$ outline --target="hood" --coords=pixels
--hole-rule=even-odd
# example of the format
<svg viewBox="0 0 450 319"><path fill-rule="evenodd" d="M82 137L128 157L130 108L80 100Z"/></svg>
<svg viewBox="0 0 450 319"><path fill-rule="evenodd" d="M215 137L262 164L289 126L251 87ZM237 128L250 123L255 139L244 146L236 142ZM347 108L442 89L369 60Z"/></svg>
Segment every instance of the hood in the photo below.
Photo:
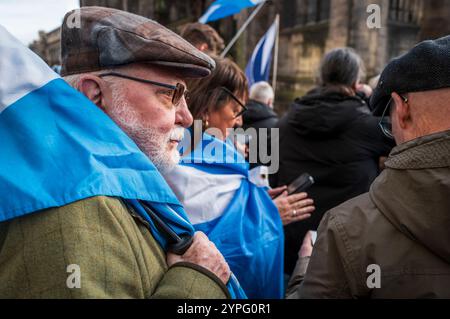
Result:
<svg viewBox="0 0 450 319"><path fill-rule="evenodd" d="M246 105L248 109L243 115L243 119L244 123L253 123L265 120L272 118L277 118L277 115L268 105L258 102L254 100L250 100Z"/></svg>
<svg viewBox="0 0 450 319"><path fill-rule="evenodd" d="M296 99L289 114L289 124L294 127L298 134L303 135L328 136L339 132L345 129L347 125L361 115L367 107L364 101L359 96L350 96L335 92L329 92L323 93L317 90L311 92L302 98Z"/></svg>
<svg viewBox="0 0 450 319"><path fill-rule="evenodd" d="M398 230L411 239L422 244L427 249L447 262L450 263L450 199L450 131L423 137L399 146L393 150L386 164L387 168L373 184L370 191L370 196L380 211Z"/></svg>

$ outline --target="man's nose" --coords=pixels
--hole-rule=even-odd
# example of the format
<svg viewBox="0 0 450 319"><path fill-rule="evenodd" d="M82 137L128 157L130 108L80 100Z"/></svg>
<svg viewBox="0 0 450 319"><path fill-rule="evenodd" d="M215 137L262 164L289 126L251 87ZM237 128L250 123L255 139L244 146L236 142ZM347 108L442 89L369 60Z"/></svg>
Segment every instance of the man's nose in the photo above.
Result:
<svg viewBox="0 0 450 319"><path fill-rule="evenodd" d="M191 126L193 122L193 117L190 111L189 111L185 97L182 97L182 98L177 106L176 117L176 124L185 127L183 128L187 128Z"/></svg>

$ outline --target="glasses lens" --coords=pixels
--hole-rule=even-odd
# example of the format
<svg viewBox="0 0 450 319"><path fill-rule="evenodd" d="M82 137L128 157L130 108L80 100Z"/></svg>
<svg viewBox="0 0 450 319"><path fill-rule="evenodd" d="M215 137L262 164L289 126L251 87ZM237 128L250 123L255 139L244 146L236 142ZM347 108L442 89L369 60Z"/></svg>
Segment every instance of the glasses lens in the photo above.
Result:
<svg viewBox="0 0 450 319"><path fill-rule="evenodd" d="M392 130L392 126L391 122L389 118L383 118L381 122L380 123L380 127L385 135L390 138L393 138Z"/></svg>
<svg viewBox="0 0 450 319"><path fill-rule="evenodd" d="M235 118L237 118L243 115L243 113L247 110L241 107L243 106L240 106L240 111L236 112L238 113L235 112Z"/></svg>
<svg viewBox="0 0 450 319"><path fill-rule="evenodd" d="M175 88L173 97L172 102L174 105L178 105L181 99L185 93L185 89L186 89L184 85L180 83L177 83L176 86L176 90Z"/></svg>
<svg viewBox="0 0 450 319"><path fill-rule="evenodd" d="M221 88L227 95L233 99L235 103L237 103L239 107L239 111L235 112L234 114L234 118L238 118L239 117L247 110L244 104L230 91L226 88L225 87L221 87Z"/></svg>
<svg viewBox="0 0 450 319"><path fill-rule="evenodd" d="M386 106L381 119L379 125L384 135L388 137L389 138L393 138L392 129L392 124L390 116L390 112L392 99L390 99Z"/></svg>

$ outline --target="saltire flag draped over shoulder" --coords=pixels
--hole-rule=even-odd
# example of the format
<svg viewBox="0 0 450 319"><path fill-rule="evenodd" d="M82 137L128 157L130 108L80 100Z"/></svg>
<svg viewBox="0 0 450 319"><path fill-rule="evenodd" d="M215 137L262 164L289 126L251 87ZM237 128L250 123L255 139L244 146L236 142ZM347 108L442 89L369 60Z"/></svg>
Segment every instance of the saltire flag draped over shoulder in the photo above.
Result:
<svg viewBox="0 0 450 319"><path fill-rule="evenodd" d="M198 143L193 152L183 157L180 165L166 176L168 182L186 208L190 220L194 225L195 229L206 233L222 253L239 281L248 297L252 299L283 298L283 277L284 239L282 223L277 209L267 192L266 188L258 187L250 182L248 164L229 140L225 143L205 133L201 143Z"/></svg>
<svg viewBox="0 0 450 319"><path fill-rule="evenodd" d="M277 35L277 22L275 21L266 33L260 40L256 46L250 59L246 67L245 72L249 83L249 87L253 84L262 81L268 82L269 78L270 71L272 59L272 53L276 39Z"/></svg>
<svg viewBox="0 0 450 319"><path fill-rule="evenodd" d="M207 22L218 20L231 15L238 13L243 9L255 6L267 0L217 0L216 2L215 0L201 18L200 16L199 22L204 23L209 23Z"/></svg>
<svg viewBox="0 0 450 319"><path fill-rule="evenodd" d="M95 196L108 196L121 198L130 203L149 223L152 234L164 249L167 249L167 238L159 232L140 204L139 199L152 208L160 218L180 236L193 235L195 231L179 201L151 161L139 149L136 145L109 117L82 94L72 88L54 72L36 55L17 40L0 25L0 138L1 142L0 165L0 222L12 219L53 207L63 206L76 201ZM228 284L231 295L235 297L242 297L237 281Z"/></svg>

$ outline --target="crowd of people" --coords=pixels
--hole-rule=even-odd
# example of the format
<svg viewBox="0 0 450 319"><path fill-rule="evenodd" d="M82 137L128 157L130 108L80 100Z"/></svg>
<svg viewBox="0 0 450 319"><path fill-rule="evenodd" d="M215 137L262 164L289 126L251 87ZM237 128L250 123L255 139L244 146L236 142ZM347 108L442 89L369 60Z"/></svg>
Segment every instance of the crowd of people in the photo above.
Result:
<svg viewBox="0 0 450 319"><path fill-rule="evenodd" d="M224 48L224 41L212 27L199 23L188 24L178 35L154 21L123 11L100 7L80 8L81 28L68 27L66 14L61 33L62 65L61 74L65 82L79 92L78 119L65 122L89 121L89 106L107 115L104 120L77 132L76 137L61 129L58 134L69 136L68 141L85 150L78 159L68 158L61 164L55 158L40 164L46 180L34 186L40 192L32 202L14 206L17 213L0 219L0 298L241 298L260 299L307 298L450 298L450 236L447 230L450 223L450 36L420 43L404 55L391 61L370 86L363 83L364 64L356 51L349 48L333 49L324 55L318 70L319 80L316 87L294 101L286 114L276 114L274 89L264 81L250 86L243 71L232 59L218 56ZM249 141L233 139L231 128L268 129L269 134L255 137L268 147L279 137L279 170L260 185L253 180L252 173L267 164L259 159L249 163ZM71 162L85 162L94 178L73 179L74 188L84 184L75 197L61 189L56 206L48 197L55 189L44 186L54 178L54 169L66 173L68 189L74 173ZM305 172L315 179L311 187L299 193L289 191L288 186ZM67 286L68 264L80 265L82 285L75 289ZM367 284L371 264L379 266L381 286L373 287ZM117 125L127 142L107 138L108 125ZM48 136L40 146L43 152L56 144ZM14 186L11 190L11 203L21 200ZM63 111L53 106L55 124ZM0 180L16 185L2 175L7 168L0 168ZM133 152L144 153L145 159L136 160Z"/></svg>

